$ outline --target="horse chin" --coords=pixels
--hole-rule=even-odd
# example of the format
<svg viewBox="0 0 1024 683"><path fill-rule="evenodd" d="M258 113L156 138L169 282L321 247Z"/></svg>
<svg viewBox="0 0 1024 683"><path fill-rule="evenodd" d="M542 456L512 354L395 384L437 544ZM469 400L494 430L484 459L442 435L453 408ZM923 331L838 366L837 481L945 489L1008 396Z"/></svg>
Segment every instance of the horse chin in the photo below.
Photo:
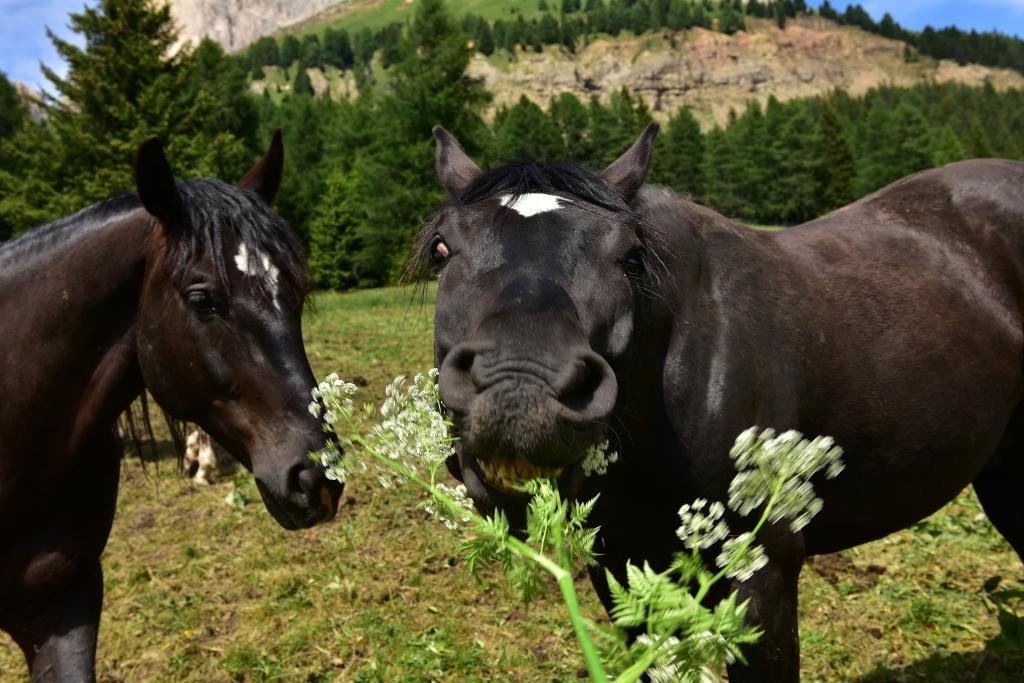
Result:
<svg viewBox="0 0 1024 683"><path fill-rule="evenodd" d="M321 523L329 521L336 515L336 505L332 505L330 499L331 495L326 488L322 490L321 496L327 493L321 505L311 508L297 508L293 505L282 501L264 484L257 477L256 481L257 488L268 511L275 520L282 528L291 531L309 528Z"/></svg>

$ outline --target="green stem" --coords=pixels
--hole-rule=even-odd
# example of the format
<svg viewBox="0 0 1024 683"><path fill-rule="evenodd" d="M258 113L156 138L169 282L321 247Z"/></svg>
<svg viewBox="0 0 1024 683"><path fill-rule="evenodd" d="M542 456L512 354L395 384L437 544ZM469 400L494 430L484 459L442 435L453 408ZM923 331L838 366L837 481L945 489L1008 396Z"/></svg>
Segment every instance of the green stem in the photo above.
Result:
<svg viewBox="0 0 1024 683"><path fill-rule="evenodd" d="M567 609L591 679L598 683L608 682L598 651L589 634L587 621L582 612L575 589L571 569L559 564L519 539L509 536L501 540L516 554L533 562L553 576L558 584ZM446 507L450 513L468 517L480 530L487 529L484 518L474 511L465 509L443 492L438 490L433 483L422 478L402 463L382 455L371 449L361 437L353 437L352 442L360 446L378 462L425 490ZM561 537L555 534L555 543L560 555L564 555Z"/></svg>
<svg viewBox="0 0 1024 683"><path fill-rule="evenodd" d="M614 683L632 683L640 678L655 662L659 656L661 647L667 642L667 637L662 637L646 650L642 656L635 661L625 670L614 679Z"/></svg>
<svg viewBox="0 0 1024 683"><path fill-rule="evenodd" d="M702 602L713 585L726 576L746 550L756 541L756 536L768 519L773 507L776 502L782 486L783 480L779 480L766 505L760 518L752 530L746 544L734 553L732 561L709 579L701 584L700 588L695 596L696 602Z"/></svg>
<svg viewBox="0 0 1024 683"><path fill-rule="evenodd" d="M555 549L564 570L563 575L557 579L563 598L567 608L592 681L603 683L608 680L599 655L590 637L587 622L582 613L578 600L571 571L571 560L565 550L563 537L561 533L557 532L553 535ZM561 507L561 520L560 529L565 527L565 503Z"/></svg>

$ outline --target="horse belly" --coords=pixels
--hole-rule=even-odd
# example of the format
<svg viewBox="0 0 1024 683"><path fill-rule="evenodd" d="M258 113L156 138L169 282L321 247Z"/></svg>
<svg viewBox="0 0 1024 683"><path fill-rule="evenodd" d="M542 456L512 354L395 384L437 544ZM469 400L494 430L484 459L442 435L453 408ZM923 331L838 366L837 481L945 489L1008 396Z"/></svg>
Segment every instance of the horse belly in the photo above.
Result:
<svg viewBox="0 0 1024 683"><path fill-rule="evenodd" d="M825 506L816 521L805 530L804 537L809 554L832 552L877 539L904 528L933 513L954 498L1001 452L1001 447L1021 397L1021 381L1007 377L1002 382L950 385L945 392L929 391L920 401L893 402L886 407L884 417L873 423L856 423L853 430L833 424L812 432L833 435L844 450L845 470L835 479L814 482Z"/></svg>

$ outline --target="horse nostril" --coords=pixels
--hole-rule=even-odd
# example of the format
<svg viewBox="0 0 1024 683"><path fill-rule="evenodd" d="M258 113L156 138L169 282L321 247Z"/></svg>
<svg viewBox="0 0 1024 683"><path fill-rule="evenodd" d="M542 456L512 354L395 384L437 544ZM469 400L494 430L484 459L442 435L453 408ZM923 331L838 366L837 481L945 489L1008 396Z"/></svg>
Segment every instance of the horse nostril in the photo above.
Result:
<svg viewBox="0 0 1024 683"><path fill-rule="evenodd" d="M457 412L466 412L478 388L478 380L473 372L474 362L477 356L477 349L463 343L450 351L442 363L438 379L438 384L442 400L447 407Z"/></svg>
<svg viewBox="0 0 1024 683"><path fill-rule="evenodd" d="M306 494L309 498L311 502L320 500L320 491L323 481L323 477L319 469L314 466L310 465L304 467L298 475L299 490Z"/></svg>
<svg viewBox="0 0 1024 683"><path fill-rule="evenodd" d="M560 378L559 384L556 388L558 400L568 409L573 418L588 420L597 420L605 418L613 410L617 392L617 383L612 369L601 356L588 350L575 359L569 369Z"/></svg>

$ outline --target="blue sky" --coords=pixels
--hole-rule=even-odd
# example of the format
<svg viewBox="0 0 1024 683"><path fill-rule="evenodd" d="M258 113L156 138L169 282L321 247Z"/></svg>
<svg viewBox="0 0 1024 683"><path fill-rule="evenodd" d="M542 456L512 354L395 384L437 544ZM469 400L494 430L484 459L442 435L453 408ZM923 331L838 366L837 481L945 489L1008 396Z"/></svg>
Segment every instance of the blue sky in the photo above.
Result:
<svg viewBox="0 0 1024 683"><path fill-rule="evenodd" d="M962 29L993 30L1024 37L1024 0L862 0L858 3L863 5L877 22L888 11L903 27L918 31L929 24L936 27L955 25ZM850 3L844 0L830 0L831 4L841 11ZM817 6L821 4L820 0L808 0L808 4Z"/></svg>
<svg viewBox="0 0 1024 683"><path fill-rule="evenodd" d="M67 15L73 11L80 11L87 0L0 0L0 67L9 77L39 86L45 85L45 81L38 67L40 60L59 73L64 73L64 64L58 58L45 34L47 25L64 38L73 36L67 29ZM936 26L956 25L962 28L984 30L996 29L1006 33L1024 36L1024 0L861 0L874 18L879 19L886 10L907 28L919 29L930 23ZM832 0L832 5L841 10L849 3L844 0ZM809 4L817 6L820 0L809 0Z"/></svg>

